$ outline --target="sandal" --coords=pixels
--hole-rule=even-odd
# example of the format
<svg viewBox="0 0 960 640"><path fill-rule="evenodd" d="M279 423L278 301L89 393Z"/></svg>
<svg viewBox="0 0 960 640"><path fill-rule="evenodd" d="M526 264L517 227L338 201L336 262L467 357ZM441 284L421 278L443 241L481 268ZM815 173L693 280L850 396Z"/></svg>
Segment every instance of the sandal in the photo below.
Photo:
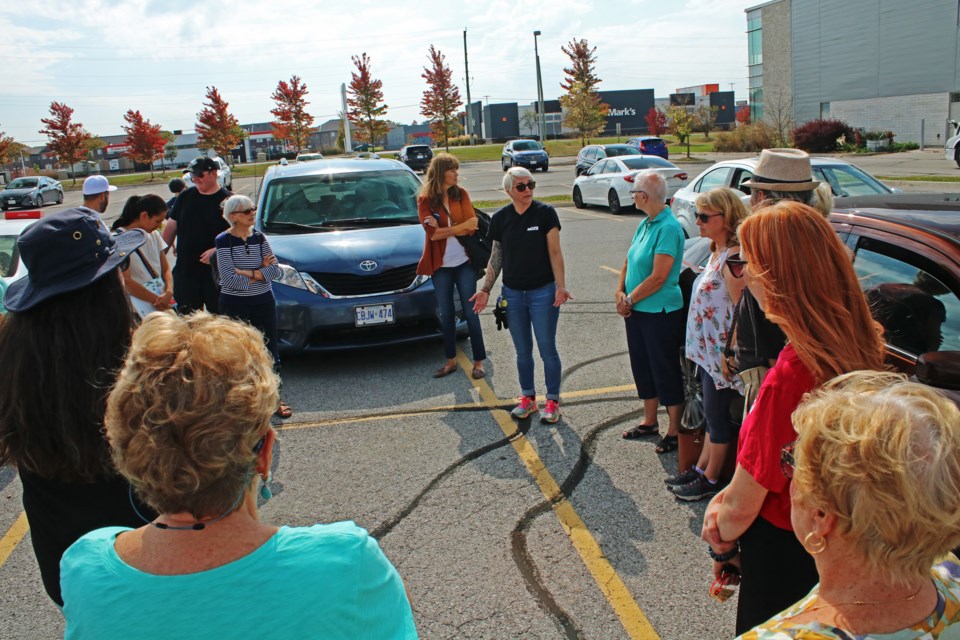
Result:
<svg viewBox="0 0 960 640"><path fill-rule="evenodd" d="M664 454L676 450L678 447L678 437L675 435L668 435L662 437L657 443L655 448L656 454Z"/></svg>
<svg viewBox="0 0 960 640"><path fill-rule="evenodd" d="M451 367L447 367L447 365L444 365L438 368L433 374L433 378L441 378L446 376L456 371L458 367L456 363Z"/></svg>
<svg viewBox="0 0 960 640"><path fill-rule="evenodd" d="M624 439L631 440L649 436L654 436L659 435L658 424L648 425L641 424L623 432L622 437Z"/></svg>
<svg viewBox="0 0 960 640"><path fill-rule="evenodd" d="M292 409L286 404L282 401L280 401L278 408L275 413L276 416L282 419L286 419L292 417Z"/></svg>
<svg viewBox="0 0 960 640"><path fill-rule="evenodd" d="M485 377L485 370L480 366L474 366L472 371L472 375L473 379L481 379Z"/></svg>

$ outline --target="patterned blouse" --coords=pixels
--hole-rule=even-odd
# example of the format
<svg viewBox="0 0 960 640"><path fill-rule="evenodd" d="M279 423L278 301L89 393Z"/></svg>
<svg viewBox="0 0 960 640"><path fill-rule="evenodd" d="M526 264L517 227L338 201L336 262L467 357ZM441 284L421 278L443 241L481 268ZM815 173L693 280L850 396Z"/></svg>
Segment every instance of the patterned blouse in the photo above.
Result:
<svg viewBox="0 0 960 640"><path fill-rule="evenodd" d="M960 637L960 562L951 554L947 560L934 565L931 570L931 576L937 590L938 598L934 611L928 618L909 628L892 633L857 635L830 625L814 622L799 624L792 623L791 619L815 604L819 588L819 584L801 601L764 623L742 635L736 640L943 640Z"/></svg>
<svg viewBox="0 0 960 640"><path fill-rule="evenodd" d="M733 381L728 380L723 376L721 364L728 333L733 319L734 305L725 283L722 270L731 249L729 248L712 257L694 283L686 327L686 340L685 345L686 357L700 366L710 375L718 389L733 388L742 394L742 383L736 375Z"/></svg>

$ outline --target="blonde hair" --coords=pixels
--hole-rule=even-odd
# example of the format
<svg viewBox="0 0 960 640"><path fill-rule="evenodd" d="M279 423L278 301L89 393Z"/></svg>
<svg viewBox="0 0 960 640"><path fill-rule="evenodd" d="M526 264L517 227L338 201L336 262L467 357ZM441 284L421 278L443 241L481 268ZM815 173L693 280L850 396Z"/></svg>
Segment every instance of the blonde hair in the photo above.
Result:
<svg viewBox="0 0 960 640"><path fill-rule="evenodd" d="M725 187L718 187L703 193L698 196L695 203L697 209L708 209L724 214L724 229L728 235L728 246L739 245L738 233L740 225L751 212L741 199L741 192ZM711 251L717 250L715 242L711 241Z"/></svg>
<svg viewBox="0 0 960 640"><path fill-rule="evenodd" d="M902 584L927 575L933 562L960 544L960 411L954 403L926 385L910 382L900 374L858 370L830 381L805 399L791 417L799 436L795 449L794 502L837 515L839 533L848 540L867 566L880 568L891 581Z"/></svg>
<svg viewBox="0 0 960 640"><path fill-rule="evenodd" d="M873 319L848 253L824 215L797 201L784 201L763 208L746 218L739 230L742 252L747 257L749 270L758 280L765 297L764 310L766 317L779 326L791 342L799 358L819 383L852 370L883 368L882 328Z"/></svg>
<svg viewBox="0 0 960 640"><path fill-rule="evenodd" d="M188 512L199 519L222 512L231 506L251 478L256 455L255 446L270 428L270 417L278 404L278 379L273 370L273 361L259 332L248 325L223 317L201 312L185 317L158 313L150 314L136 331L123 368L107 401L105 425L114 463L142 498L159 513Z"/></svg>

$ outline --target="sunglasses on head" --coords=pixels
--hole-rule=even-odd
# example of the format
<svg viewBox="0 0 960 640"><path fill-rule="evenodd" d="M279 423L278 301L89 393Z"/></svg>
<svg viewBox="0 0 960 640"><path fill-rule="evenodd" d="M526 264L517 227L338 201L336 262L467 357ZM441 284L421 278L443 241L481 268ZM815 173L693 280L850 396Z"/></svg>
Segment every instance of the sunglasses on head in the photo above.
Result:
<svg viewBox="0 0 960 640"><path fill-rule="evenodd" d="M785 477L789 480L793 479L795 468L795 463L794 452L796 444L796 440L782 447L780 459L781 469Z"/></svg>
<svg viewBox="0 0 960 640"><path fill-rule="evenodd" d="M710 218L715 217L721 216L725 215L721 213L715 214L708 214L700 212L695 213L695 218L704 224L708 223Z"/></svg>
<svg viewBox="0 0 960 640"><path fill-rule="evenodd" d="M742 278L747 261L741 258L739 254L735 254L727 259L725 263L729 269L732 275L736 278Z"/></svg>
<svg viewBox="0 0 960 640"><path fill-rule="evenodd" d="M523 192L528 189L533 190L536 186L536 182L531 180L530 182L524 183L519 183L515 185L515 189L519 192Z"/></svg>

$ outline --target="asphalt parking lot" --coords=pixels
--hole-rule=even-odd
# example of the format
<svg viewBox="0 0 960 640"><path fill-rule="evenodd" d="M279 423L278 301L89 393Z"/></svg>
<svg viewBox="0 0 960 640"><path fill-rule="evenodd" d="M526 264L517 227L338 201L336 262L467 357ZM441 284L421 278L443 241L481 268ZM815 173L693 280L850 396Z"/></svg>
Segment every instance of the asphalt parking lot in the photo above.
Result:
<svg viewBox="0 0 960 640"><path fill-rule="evenodd" d="M491 312L481 315L489 354L488 377L476 382L467 375L469 344L460 342L460 372L437 381L429 375L442 361L440 342L337 354L288 356L284 362L284 396L296 413L279 428L273 499L261 509L264 521L300 525L350 519L373 532L408 584L421 638L732 638L735 602L717 603L707 597L711 565L698 534L705 504L678 502L667 493L661 480L676 469L676 454L656 456L652 441L625 442L619 433L639 420L639 406L631 381L622 324L612 302L617 275L639 215L614 216L600 209L559 208L568 287L575 299L562 308L558 340L564 369L561 422L547 426L536 420L517 423L506 415L518 390L512 345L507 331L496 331ZM62 638L62 618L42 590L20 503L20 484L10 467L0 469L0 638ZM463 164L461 178L475 199L493 199L502 173L497 163ZM538 193L569 193L573 166L557 165L546 174L537 173ZM116 191L106 218L116 217L127 195L152 189L124 188ZM253 193L253 179L236 180L235 191ZM66 205L79 204L79 194L70 192ZM542 393L542 369L536 376Z"/></svg>

